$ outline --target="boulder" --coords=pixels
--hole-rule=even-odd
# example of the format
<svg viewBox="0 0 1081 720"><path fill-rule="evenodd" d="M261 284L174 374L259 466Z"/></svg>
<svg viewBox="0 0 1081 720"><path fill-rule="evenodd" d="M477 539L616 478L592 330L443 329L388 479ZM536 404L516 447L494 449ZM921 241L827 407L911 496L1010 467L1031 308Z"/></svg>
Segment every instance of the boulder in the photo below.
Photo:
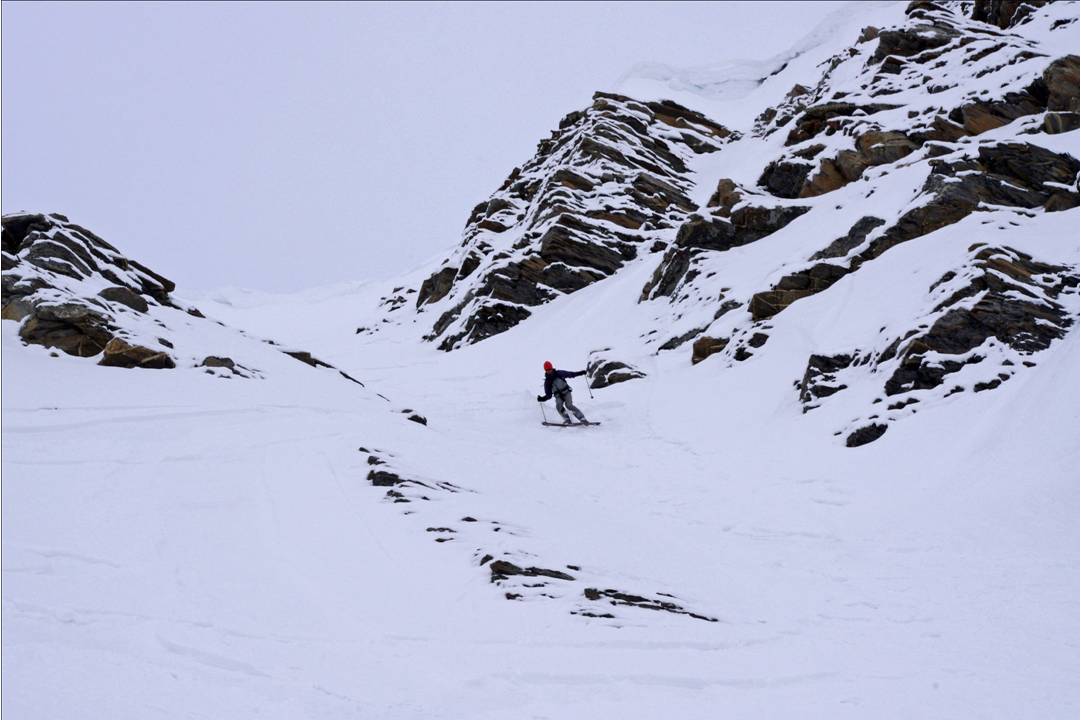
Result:
<svg viewBox="0 0 1081 720"><path fill-rule="evenodd" d="M814 164L807 162L785 161L774 161L767 166L758 180L758 185L764 188L775 196L785 198L796 198L801 196L801 192L808 176L814 168Z"/></svg>
<svg viewBox="0 0 1081 720"><path fill-rule="evenodd" d="M148 311L149 305L143 297L129 288L122 286L113 286L100 291L97 295L107 300L119 303L137 312L144 313Z"/></svg>
<svg viewBox="0 0 1081 720"><path fill-rule="evenodd" d="M878 439L884 435L889 426L879 423L874 423L870 425L862 427L851 433L846 439L846 447L858 447L872 442Z"/></svg>
<svg viewBox="0 0 1081 720"><path fill-rule="evenodd" d="M1079 113L1079 84L1081 80L1079 74L1079 56L1071 55L1056 60L1050 64L1043 74L1043 80L1048 92L1046 107L1049 111Z"/></svg>
<svg viewBox="0 0 1081 720"><path fill-rule="evenodd" d="M171 357L166 353L130 343L118 337L114 337L104 346L102 358L98 364L104 366L131 368L162 369L171 369L176 367L175 363Z"/></svg>
<svg viewBox="0 0 1081 720"><path fill-rule="evenodd" d="M692 364L697 364L712 355L724 350L730 340L727 338L718 338L703 336L694 342L692 346Z"/></svg>

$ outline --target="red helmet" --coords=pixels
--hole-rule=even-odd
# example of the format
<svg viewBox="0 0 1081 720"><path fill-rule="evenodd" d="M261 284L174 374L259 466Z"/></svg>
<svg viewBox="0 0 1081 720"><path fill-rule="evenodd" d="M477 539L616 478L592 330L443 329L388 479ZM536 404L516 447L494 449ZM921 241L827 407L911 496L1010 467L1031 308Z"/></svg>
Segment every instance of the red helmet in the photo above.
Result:
<svg viewBox="0 0 1081 720"><path fill-rule="evenodd" d="M554 369L554 368L553 364L549 361L545 361L543 365L544 370L547 371Z"/></svg>

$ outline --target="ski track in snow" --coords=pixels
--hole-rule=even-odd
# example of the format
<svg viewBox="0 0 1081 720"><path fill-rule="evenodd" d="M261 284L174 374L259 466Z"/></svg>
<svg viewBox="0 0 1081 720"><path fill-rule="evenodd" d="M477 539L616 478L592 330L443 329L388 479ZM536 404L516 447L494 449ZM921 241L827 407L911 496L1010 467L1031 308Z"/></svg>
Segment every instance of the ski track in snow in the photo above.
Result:
<svg viewBox="0 0 1081 720"><path fill-rule="evenodd" d="M610 278L542 307L513 330L447 355L420 341L434 314L399 312L374 335L354 333L383 319L375 304L394 285L416 287L423 276L280 296L225 289L197 302L207 316L253 334L214 329L213 348L192 329L178 331L193 358L223 347L262 373L262 379L223 379L194 370L118 370L20 345L11 322L3 322L3 527L4 709L14 717L144 717L419 718L593 717L1053 718L1077 716L1078 488L1077 413L1078 327L994 392L931 399L871 446L848 449L833 433L864 415L877 390L850 389L804 415L793 386L811 354L866 348L927 310L929 284L960 260L986 220L1005 228L1013 211L990 212L909 242L771 320L771 340L747 363L689 365L689 347L656 355L641 352L643 333L700 327L708 317L636 302L660 256L639 257ZM798 220L769 238L726 253L713 270L734 295L764 289L793 262L843 233L866 204L865 186L855 182L816 202L846 205L836 227L816 228ZM540 426L541 361L579 370L591 350L612 346L648 376L590 394L575 380L575 402L599 427L574 432ZM843 38L814 33L786 69L741 100L757 112L851 39L848 25L895 20L898 6L838 19ZM1007 243L1042 259L1077 262L1076 210L1023 220ZM699 167L703 202L717 176L752 177L784 139L731 145ZM717 622L585 598L587 586L667 599ZM256 337L294 343L366 383L365 389L283 357ZM921 168L895 169L875 183L899 212L924 180ZM574 581L515 576L495 586L483 555L572 574ZM370 454L417 485L396 487L412 501L396 503L367 481ZM689 95L722 123L728 98ZM1077 131L1044 141L1076 153ZM635 88L681 80L670 75L627 80ZM428 418L427 428L405 419L405 407ZM613 619L573 614L611 611Z"/></svg>

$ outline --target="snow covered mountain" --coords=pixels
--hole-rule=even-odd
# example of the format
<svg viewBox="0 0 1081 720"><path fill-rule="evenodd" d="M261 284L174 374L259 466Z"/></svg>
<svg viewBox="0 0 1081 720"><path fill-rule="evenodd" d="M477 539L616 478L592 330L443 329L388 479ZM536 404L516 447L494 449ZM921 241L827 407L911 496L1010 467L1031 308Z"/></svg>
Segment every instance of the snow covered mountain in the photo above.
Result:
<svg viewBox="0 0 1081 720"><path fill-rule="evenodd" d="M3 217L4 709L16 716L419 717L647 717L663 712L692 717L1075 717L1078 711L1078 142L1078 4L987 1L868 3L817 28L798 46L775 60L686 71L642 67L566 119L469 217L459 245L439 263L398 278L278 296L232 289L195 297L62 215L27 213ZM554 411L536 402L546 359L589 376L572 384L576 402L599 428L544 428Z"/></svg>

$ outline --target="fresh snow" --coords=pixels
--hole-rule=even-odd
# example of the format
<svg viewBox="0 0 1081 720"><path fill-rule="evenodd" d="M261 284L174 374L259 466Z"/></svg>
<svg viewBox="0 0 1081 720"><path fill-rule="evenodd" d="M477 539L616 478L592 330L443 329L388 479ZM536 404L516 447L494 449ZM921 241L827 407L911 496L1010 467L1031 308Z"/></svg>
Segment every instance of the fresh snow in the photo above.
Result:
<svg viewBox="0 0 1081 720"><path fill-rule="evenodd" d="M712 324L712 334L727 335L747 321L744 309L713 320L716 301L637 302L661 256L645 253L609 278L537 308L523 324L448 354L423 341L437 312L379 307L398 288L417 288L436 263L387 282L357 282L286 295L234 289L174 298L207 314L207 322L163 308L182 366L168 371L109 368L19 342L14 322L3 323L3 709L13 717L374 718L763 718L1072 718L1078 715L1079 296L1060 297L1076 324L993 392L926 395L873 444L846 449L843 438L876 411L885 377L863 377L805 414L795 388L810 355L873 349L930 319L943 293L929 289L947 270L965 267L974 241L1009 246L1045 262L1078 265L1078 210L1054 213L991 209L897 247L770 320L770 341L742 364L718 354L692 367L689 346L658 354L644 342ZM918 200L927 164L901 162L804 204L835 208L830 216L810 212L771 236L700 264L709 285L742 302L794 269L868 213L893 221ZM750 94L727 95L724 103L690 90L678 97L727 125L726 108L777 103L794 82L814 83L820 62L854 41L861 25L896 22L905 4L868 5L809 37L783 71ZM576 404L601 427L567 433L541 425L542 361L581 370L590 351L607 347L648 376L587 394L583 379L571 380ZM752 186L766 161L781 154L784 132L763 139L747 136L696 162L695 202L704 203L722 175ZM589 600L587 587L669 600L705 619ZM486 557L568 573L574 580L518 577L493 585ZM208 353L226 354L259 374L248 380L189 366ZM412 502L396 503L366 475L384 467L425 485L399 488ZM364 388L284 356L279 349L304 349L364 382ZM1024 140L1076 155L1080 135L1025 135ZM993 369L974 364L948 379L969 388ZM968 142L1014 138L1025 119ZM427 417L427 427L407 420L405 408ZM746 131L753 117L736 115L732 126ZM1008 347L980 348L1010 358Z"/></svg>

